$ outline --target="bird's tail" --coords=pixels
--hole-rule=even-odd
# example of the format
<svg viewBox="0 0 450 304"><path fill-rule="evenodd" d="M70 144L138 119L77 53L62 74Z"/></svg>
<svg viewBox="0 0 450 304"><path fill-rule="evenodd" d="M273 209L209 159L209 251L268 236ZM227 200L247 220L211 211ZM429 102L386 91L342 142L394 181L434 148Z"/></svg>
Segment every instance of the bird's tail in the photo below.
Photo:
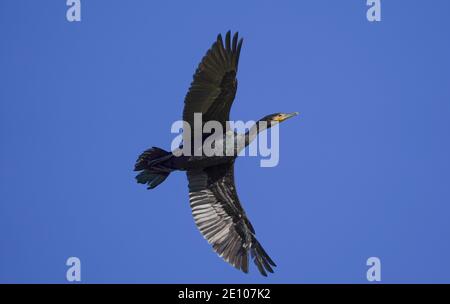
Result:
<svg viewBox="0 0 450 304"><path fill-rule="evenodd" d="M173 170L167 164L168 160L173 157L172 153L156 147L152 147L141 154L138 158L134 167L134 171L141 171L136 177L137 182L142 184L146 184L148 185L147 189L153 189L164 181Z"/></svg>

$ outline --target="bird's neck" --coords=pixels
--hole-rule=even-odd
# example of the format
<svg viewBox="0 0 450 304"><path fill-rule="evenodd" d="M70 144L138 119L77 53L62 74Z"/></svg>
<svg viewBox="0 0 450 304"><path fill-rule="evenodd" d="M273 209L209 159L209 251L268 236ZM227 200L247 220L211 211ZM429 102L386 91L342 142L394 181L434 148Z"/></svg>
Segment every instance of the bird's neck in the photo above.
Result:
<svg viewBox="0 0 450 304"><path fill-rule="evenodd" d="M245 146L247 146L257 137L259 133L271 127L270 126L266 121L257 121L245 134Z"/></svg>

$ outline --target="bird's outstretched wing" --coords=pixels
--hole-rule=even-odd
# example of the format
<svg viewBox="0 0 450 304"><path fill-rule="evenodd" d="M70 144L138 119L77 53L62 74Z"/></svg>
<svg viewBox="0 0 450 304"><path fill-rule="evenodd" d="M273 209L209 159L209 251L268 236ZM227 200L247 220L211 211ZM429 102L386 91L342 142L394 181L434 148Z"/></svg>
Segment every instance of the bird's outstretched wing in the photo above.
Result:
<svg viewBox="0 0 450 304"><path fill-rule="evenodd" d="M183 120L189 123L193 130L194 113L202 113L202 117L203 123L212 120L220 121L225 131L226 123L229 119L230 110L237 91L237 83L236 76L238 68L239 57L243 39L238 40L238 33L236 32L231 41L231 35L230 31L226 33L225 41L225 46L220 33L216 41L208 51L200 63L195 73L189 90L185 98L185 104L183 112Z"/></svg>
<svg viewBox="0 0 450 304"><path fill-rule="evenodd" d="M196 224L203 236L213 247L214 251L226 261L236 268L248 273L248 265L249 253L262 275L267 276L266 271L273 272L272 266L276 266L260 244L256 239L255 232L244 211L239 201L235 187L234 178L234 163L229 163L222 165L216 166L204 169L197 169L188 171L190 205L192 209L192 213Z"/></svg>

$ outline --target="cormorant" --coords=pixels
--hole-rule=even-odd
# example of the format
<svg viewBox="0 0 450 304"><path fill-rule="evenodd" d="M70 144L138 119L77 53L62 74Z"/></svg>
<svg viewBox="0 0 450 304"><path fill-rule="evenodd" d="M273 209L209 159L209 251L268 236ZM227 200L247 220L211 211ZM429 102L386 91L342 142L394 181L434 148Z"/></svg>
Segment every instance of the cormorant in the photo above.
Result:
<svg viewBox="0 0 450 304"><path fill-rule="evenodd" d="M165 180L172 171L179 170L187 172L190 205L196 225L206 240L210 243L217 254L234 267L247 273L249 253L262 275L267 276L267 271L273 273L274 263L257 240L255 236L255 232L239 200L234 183L234 162L238 153L243 148L233 148L236 152L231 156L191 156L187 155L175 156L174 152L168 152L155 146L141 154L137 160L134 170L140 172L136 177L138 183L147 184L149 189L154 188ZM186 96L182 120L194 126L194 113L202 113L203 126L207 121L219 121L225 131L228 123L230 110L236 94L237 86L237 76L239 57L243 39L238 40L238 32L232 38L228 30L224 42L220 33L216 40L201 61L195 73L189 90ZM236 141L241 139L247 147L259 132L298 114L294 113L287 114L276 113L266 116L253 125L251 129L244 134L238 134L232 131ZM184 131L183 136L184 143L194 137L186 137Z"/></svg>

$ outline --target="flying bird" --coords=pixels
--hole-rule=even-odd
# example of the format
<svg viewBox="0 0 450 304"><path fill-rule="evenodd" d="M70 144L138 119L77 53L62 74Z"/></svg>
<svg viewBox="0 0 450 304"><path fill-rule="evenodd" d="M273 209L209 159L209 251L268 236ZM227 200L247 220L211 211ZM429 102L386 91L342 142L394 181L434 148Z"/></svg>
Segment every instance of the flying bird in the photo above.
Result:
<svg viewBox="0 0 450 304"><path fill-rule="evenodd" d="M225 150L227 137L233 136L233 145L234 153L221 156L192 155L192 153L185 153L181 155L155 147L146 150L137 159L134 170L139 172L136 177L137 183L146 184L150 190L162 183L172 171L186 171L188 181L189 199L193 217L198 228L217 254L234 267L248 274L250 256L263 276L267 276L267 272L273 273L273 269L276 265L263 248L256 238L255 231L246 214L238 198L234 178L234 162L239 152L251 143L257 134L299 113L294 113L277 113L265 116L253 125L246 133L226 132L221 139ZM217 121L222 125L223 130L227 130L231 106L235 98L238 83L236 78L243 39L239 39L237 32L232 36L229 30L223 40L220 34L202 59L195 73L184 103L183 120L193 126L194 122L194 113L201 113L203 126L207 121ZM183 146L189 140L194 140L186 130L183 134ZM202 141L208 138L203 134ZM238 141L244 144L239 148Z"/></svg>

